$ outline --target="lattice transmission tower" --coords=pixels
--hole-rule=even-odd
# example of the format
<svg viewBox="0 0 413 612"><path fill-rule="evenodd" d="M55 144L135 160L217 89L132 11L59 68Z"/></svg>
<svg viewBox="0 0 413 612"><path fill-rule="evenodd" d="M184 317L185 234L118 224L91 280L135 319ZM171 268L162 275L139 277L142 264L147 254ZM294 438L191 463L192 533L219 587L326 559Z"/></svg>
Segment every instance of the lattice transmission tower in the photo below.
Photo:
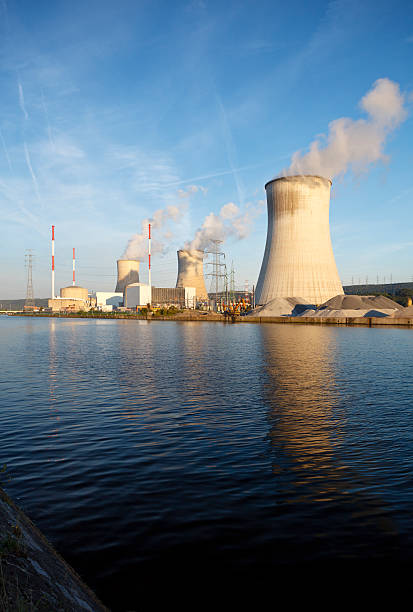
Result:
<svg viewBox="0 0 413 612"><path fill-rule="evenodd" d="M229 300L233 303L235 302L235 273L233 260L231 264L230 277Z"/></svg>
<svg viewBox="0 0 413 612"><path fill-rule="evenodd" d="M27 281L26 298L24 306L24 310L33 310L35 306L34 297L32 276L33 260L34 257L31 249L27 249L25 255L25 265L27 269Z"/></svg>
<svg viewBox="0 0 413 612"><path fill-rule="evenodd" d="M211 277L211 293L215 293L215 306L217 309L218 303L222 302L224 291L227 304L228 300L228 277L225 259L225 253L219 250L223 241L219 240L211 240L213 250L205 252L213 256L213 260L206 265L212 265L212 271L205 276Z"/></svg>

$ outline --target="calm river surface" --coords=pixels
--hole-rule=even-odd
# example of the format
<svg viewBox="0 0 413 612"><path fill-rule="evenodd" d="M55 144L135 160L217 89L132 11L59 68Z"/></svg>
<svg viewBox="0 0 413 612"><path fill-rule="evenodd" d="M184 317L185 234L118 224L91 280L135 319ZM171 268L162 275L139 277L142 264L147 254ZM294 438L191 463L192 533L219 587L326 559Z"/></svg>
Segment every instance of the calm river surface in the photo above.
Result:
<svg viewBox="0 0 413 612"><path fill-rule="evenodd" d="M330 326L229 324L0 317L0 464L6 463L12 478L6 489L107 605L116 610L135 609L146 593L155 601L158 593L183 583L208 588L217 584L258 584L284 568L329 566L350 563L413 563L413 330L398 328L342 328Z"/></svg>

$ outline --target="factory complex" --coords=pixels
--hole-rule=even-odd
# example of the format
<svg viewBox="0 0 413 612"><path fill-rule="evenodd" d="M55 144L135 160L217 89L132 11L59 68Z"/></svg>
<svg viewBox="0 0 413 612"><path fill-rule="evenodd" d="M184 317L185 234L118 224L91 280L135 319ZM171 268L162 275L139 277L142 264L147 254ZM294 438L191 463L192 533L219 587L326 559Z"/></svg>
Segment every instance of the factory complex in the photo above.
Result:
<svg viewBox="0 0 413 612"><path fill-rule="evenodd" d="M162 288L151 285L151 227L149 223L148 254L148 284L141 283L139 276L140 261L131 259L118 259L117 264L117 280L114 292L97 291L91 295L87 289L75 285L75 252L73 248L73 284L60 290L60 296L56 298L54 288L54 226L52 226L52 297L47 303L52 312L76 312L96 309L103 312L122 310L138 312L142 309L172 308L214 310L228 314L247 314L263 317L269 316L344 317L367 316L399 316L401 306L385 296L380 299L370 296L345 296L336 265L330 235L329 215L331 180L320 176L309 175L279 177L270 181L265 186L267 198L268 222L265 250L256 289L250 299L230 301L224 293L207 294L204 275L204 262L206 253L202 250L182 249L177 251L178 266L176 286L172 288Z"/></svg>
<svg viewBox="0 0 413 612"><path fill-rule="evenodd" d="M129 310L138 311L143 308L162 308L193 309L198 308L209 309L211 305L205 285L203 269L204 252L196 250L178 250L178 276L175 288L162 288L139 282L139 261L122 259L117 261L117 280L114 292L97 291L91 295L87 288L80 287L75 284L75 262L73 258L73 281L72 285L60 289L60 297L55 296L48 300L48 308L53 312L80 312L94 309L104 312L110 312L118 310ZM52 226L52 293L54 293L54 226Z"/></svg>

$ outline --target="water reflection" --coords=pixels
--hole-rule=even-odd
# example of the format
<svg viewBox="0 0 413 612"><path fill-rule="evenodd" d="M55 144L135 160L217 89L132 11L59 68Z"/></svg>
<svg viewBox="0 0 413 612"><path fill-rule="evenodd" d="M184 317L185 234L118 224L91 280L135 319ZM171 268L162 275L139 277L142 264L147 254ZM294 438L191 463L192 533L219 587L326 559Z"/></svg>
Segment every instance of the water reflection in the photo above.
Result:
<svg viewBox="0 0 413 612"><path fill-rule="evenodd" d="M188 323L184 325L174 323L161 325L154 323L141 322L138 326L127 324L118 326L119 357L115 362L116 372L115 376L119 382L122 401L122 417L130 419L138 418L143 408L148 416L148 410L152 411L153 416L159 412L170 412L172 406L176 417L189 406L192 413L202 409L203 402L211 393L215 393L215 388L211 389L212 384L208 364L210 357L207 346L208 338L206 326Z"/></svg>
<svg viewBox="0 0 413 612"><path fill-rule="evenodd" d="M57 391L58 384L57 373L58 365L57 360L56 337L56 321L51 318L49 328L49 350L48 354L49 360L48 376L49 396L49 409L50 417L53 423L53 428L51 432L45 435L49 437L57 437L59 434L59 422L60 418L57 404L58 402Z"/></svg>
<svg viewBox="0 0 413 612"><path fill-rule="evenodd" d="M339 405L339 396L336 389L332 368L335 360L335 348L334 337L325 333L325 329L318 326L304 326L300 334L294 334L285 326L269 326L261 326L261 332L267 376L265 383L265 395L271 406L270 419L271 425L270 436L273 448L283 448L283 456L287 455L302 468L307 468L309 477L316 478L316 472L331 463L334 441L340 433L340 422L334 419L333 409ZM274 470L280 469L276 464Z"/></svg>
<svg viewBox="0 0 413 612"><path fill-rule="evenodd" d="M303 508L302 514L297 514L298 523L306 518L310 505L312 514L311 537L337 547L337 555L350 553L355 557L367 554L370 546L379 547L383 556L399 554L400 548L396 525L384 500L372 491L377 490L374 482L368 482L340 458L340 451L345 435L345 411L339 387L335 379L335 368L338 360L337 331L320 326L301 326L294 331L288 326L262 325L260 329L267 376L264 385L264 395L270 408L269 414L272 469L277 478L281 501L291 505L297 505ZM364 449L355 449L359 454Z"/></svg>

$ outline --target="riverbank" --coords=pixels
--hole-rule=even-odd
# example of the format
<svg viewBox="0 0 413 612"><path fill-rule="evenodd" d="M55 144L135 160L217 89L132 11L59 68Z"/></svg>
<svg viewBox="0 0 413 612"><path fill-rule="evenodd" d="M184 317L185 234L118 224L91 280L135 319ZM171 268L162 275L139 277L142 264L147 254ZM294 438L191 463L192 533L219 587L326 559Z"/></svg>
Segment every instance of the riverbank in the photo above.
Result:
<svg viewBox="0 0 413 612"><path fill-rule="evenodd" d="M193 314L181 313L174 315L158 315L152 316L133 313L25 313L18 312L14 313L6 313L10 316L37 317L66 318L76 318L144 320L149 322L164 321L173 321L188 322L186 321L233 323L248 323L261 324L265 323L290 324L335 325L373 327L378 326L394 326L413 327L413 318L379 317L298 317L276 316L257 317L252 315L242 316L225 317L220 314L211 312L205 313L196 310Z"/></svg>
<svg viewBox="0 0 413 612"><path fill-rule="evenodd" d="M28 612L57 610L65 612L77 612L81 610L101 612L109 611L97 598L76 573L54 549L44 536L17 505L9 497L0 487L0 609L5 612L13 612L23 610Z"/></svg>

